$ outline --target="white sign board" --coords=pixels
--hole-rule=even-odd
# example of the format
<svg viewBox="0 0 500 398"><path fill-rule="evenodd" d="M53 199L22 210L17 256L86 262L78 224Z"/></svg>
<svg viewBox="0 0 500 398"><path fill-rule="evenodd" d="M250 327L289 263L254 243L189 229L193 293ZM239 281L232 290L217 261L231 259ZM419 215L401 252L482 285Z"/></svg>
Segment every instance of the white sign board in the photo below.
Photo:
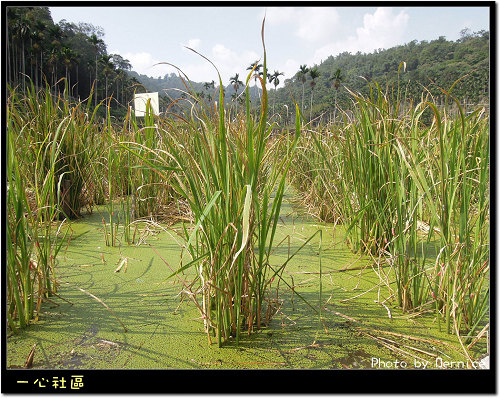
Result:
<svg viewBox="0 0 500 398"><path fill-rule="evenodd" d="M134 103L135 113L136 117L144 117L146 111L146 107L148 100L151 100L151 104L152 110L154 115L159 115L159 105L158 92L154 92L152 93L136 93L134 96Z"/></svg>

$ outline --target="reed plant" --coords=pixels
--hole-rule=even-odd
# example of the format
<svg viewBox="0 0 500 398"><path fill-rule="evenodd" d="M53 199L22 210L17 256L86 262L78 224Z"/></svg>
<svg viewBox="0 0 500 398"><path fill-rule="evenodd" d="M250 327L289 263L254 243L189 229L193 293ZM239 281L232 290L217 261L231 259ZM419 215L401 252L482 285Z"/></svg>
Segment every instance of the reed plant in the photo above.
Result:
<svg viewBox="0 0 500 398"><path fill-rule="evenodd" d="M398 152L398 144L403 145L414 154L417 161L423 161L424 151L418 145L422 127L421 118L426 109L425 103L401 107L409 102L401 96L399 88L383 92L380 86L374 83L369 85L370 93L368 97L352 93L356 105L352 122L346 126L346 136L350 137L349 143L342 147L345 152L343 187L344 195L353 198L343 204L345 217L349 222L348 233L354 248L386 259L395 269L398 302L404 311L412 310L427 302L429 294L427 252L425 248L432 238L432 234L424 241L419 233L419 226L422 221L424 207L415 182L410 177L410 171L403 159L406 154ZM349 191L349 186L354 187L354 196Z"/></svg>
<svg viewBox="0 0 500 398"><path fill-rule="evenodd" d="M54 105L51 100L46 98L45 102L37 102L37 97L28 91L28 98L11 90L7 110L7 265L7 288L8 326L14 331L17 326L26 327L30 320L37 317L43 300L57 291L55 276L55 261L65 239L60 237L62 222L56 230L53 223L63 212L61 208L65 197L63 182L64 173L60 172L60 162L63 146L61 142L72 132L74 112L60 119L49 119L54 111ZM40 133L34 129L46 122L51 127L42 138L42 142L25 141L27 137L31 138ZM21 165L30 154L35 157L27 175L27 164Z"/></svg>
<svg viewBox="0 0 500 398"><path fill-rule="evenodd" d="M141 158L131 156L130 151L122 149L121 156L123 161L119 162L121 170L116 170L116 175L120 175L123 195L129 195L131 199L130 205L132 210L132 217L136 219L142 218L163 219L171 216L171 206L178 198L170 184L171 176L164 168L163 175L156 170L166 165L171 166L174 160L161 156L161 165L157 154L167 150L166 140L168 139L167 131L178 128L175 122L157 117L153 113L149 103L144 116L140 119L136 117L134 112L129 112L123 126L122 135L122 142L126 142L129 148L133 146Z"/></svg>
<svg viewBox="0 0 500 398"><path fill-rule="evenodd" d="M148 167L141 167L138 165L134 168L135 174L133 177L133 188L136 202L135 213L135 217L145 217L159 214L162 201L162 190L166 186L160 183L158 174ZM134 142L140 147L140 151L145 159L150 162L155 162L155 152L148 149L162 148L161 138L150 107L140 123L132 114L130 122L131 128L130 132L133 136Z"/></svg>
<svg viewBox="0 0 500 398"><path fill-rule="evenodd" d="M129 108L123 122L117 122L111 115L109 111L112 98L107 98L106 103L107 114L102 133L102 142L101 155L98 167L101 171L100 176L95 178L95 182L107 214L102 215L102 220L105 242L107 246L117 246L121 242L118 231L120 226L123 230L123 240L129 244L133 242L131 230L134 221L142 218L156 220L165 215L163 209L173 198L164 193L170 191L168 181L164 179L160 181L159 175L146 164L157 161L156 152L163 149L157 124L149 107L143 122L136 119L133 111ZM131 146L142 159L137 161L138 157L131 155Z"/></svg>
<svg viewBox="0 0 500 398"><path fill-rule="evenodd" d="M444 319L447 330L470 340L479 326L485 322L489 306L489 156L488 119L482 107L466 116L457 100L447 91L443 90L459 116L451 116L446 107L440 111L428 93L416 106L406 98L400 87L387 88L385 92L374 82L369 84L369 94L365 96L350 92L354 103L353 111L348 117L345 113L344 126L327 134L310 134L316 150L310 151L311 145L299 146L299 151L304 148L294 165L298 171L296 187L307 190L323 183L325 192L335 183L337 204L330 211L339 209L347 232L347 238L353 249L373 256L378 263L385 262L395 270L396 296L403 311L418 311L425 307L435 308L438 320Z"/></svg>
<svg viewBox="0 0 500 398"><path fill-rule="evenodd" d="M340 188L341 180L341 169L342 159L339 159L340 153L338 146L339 142L338 131L325 128L319 128L320 133L309 131L304 131L297 146L297 150L293 158L291 167L293 171L290 175L290 183L296 190L301 203L311 215L327 222L338 222L342 220L342 213L338 204L342 199ZM321 152L314 141L320 141Z"/></svg>
<svg viewBox="0 0 500 398"><path fill-rule="evenodd" d="M194 220L192 228L184 227L185 249L191 258L170 276L178 276L185 285L185 289L200 311L210 344L214 336L219 346L233 337L238 342L243 331L250 333L265 323L264 314L269 313L266 303L269 288L276 275L269 263L285 188L286 177L292 155L300 134L300 122L297 116L297 127L294 139L287 151L289 156L276 160L272 156L283 141L270 139L273 125L268 124L267 116L268 112L266 77L252 76L252 70L246 80L246 112L231 116L225 111L223 85L220 77L219 101L216 106L203 106L193 89L185 95L192 101L191 110L178 118L184 122L178 124L171 121L162 126L165 150L141 152L131 149L142 162L170 183L176 193L188 203ZM249 82L254 77L258 79L262 87L261 107L258 115L252 114L250 107ZM181 275L190 268L196 274L189 284ZM267 63L264 42L264 23L262 29L262 40L264 48L264 71ZM146 155L156 153L156 161ZM190 82L186 77L186 88ZM162 165L158 159L165 159Z"/></svg>
<svg viewBox="0 0 500 398"><path fill-rule="evenodd" d="M95 110L91 111L90 104L72 103L70 99L61 95L56 96L52 94L48 85L44 89L36 91L33 84L26 90L25 95L12 94L13 101L12 108L18 128L24 128L18 139L18 143L24 146L25 154L21 159L20 165L22 172L28 179L27 183L30 189L34 186L42 184L48 172L54 167L54 177L56 182L51 187L53 195L59 195L61 205L57 210L56 216L60 218L66 217L72 219L79 217L81 208L86 204L92 204L86 193L95 176L93 172L97 151L101 144L89 146L89 141L99 136L98 127L95 122ZM57 158L52 159L48 155L55 138L58 146ZM64 134L56 135L56 130L63 124Z"/></svg>
<svg viewBox="0 0 500 398"><path fill-rule="evenodd" d="M11 121L11 111L8 106L7 113L7 149L6 154L7 194L6 198L7 218L6 246L7 254L7 313L8 327L12 330L16 330L16 322L21 327L25 327L32 318L35 306L35 296L34 292L36 280L31 259L33 250L33 245L29 236L27 220L25 214L30 209L22 176L20 172L15 149L15 138Z"/></svg>
<svg viewBox="0 0 500 398"><path fill-rule="evenodd" d="M404 159L409 168L411 177L426 200L431 229L437 233L440 249L436 259L433 277L434 282L432 294L436 301L438 309L443 316L447 332L463 333L470 342L473 333L484 319L489 309L489 150L488 122L482 109L478 109L467 117L458 101L447 92L443 92L457 105L460 117L451 119L447 117L446 111L442 114L433 103L428 103L434 114L434 122L429 130L435 138L436 147L434 151L428 151L425 157L426 169L418 162L414 151L409 151Z"/></svg>

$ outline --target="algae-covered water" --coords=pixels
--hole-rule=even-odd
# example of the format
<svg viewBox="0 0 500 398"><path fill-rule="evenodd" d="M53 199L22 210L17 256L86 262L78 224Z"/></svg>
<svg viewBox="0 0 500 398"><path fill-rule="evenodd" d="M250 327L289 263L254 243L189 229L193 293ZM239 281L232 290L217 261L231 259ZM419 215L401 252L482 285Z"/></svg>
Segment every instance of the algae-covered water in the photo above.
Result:
<svg viewBox="0 0 500 398"><path fill-rule="evenodd" d="M105 209L101 208L71 224L71 241L59 253L56 272L59 285L58 293L44 304L38 321L7 339L7 368L22 368L30 351L36 343L33 369L321 369L460 368L469 365L455 336L440 331L435 315L427 313L416 316L401 313L394 299L384 300L390 297L394 271L387 267L379 268L368 258L353 254L344 244L342 227L317 222L311 217L304 214L288 200L283 205L276 243L282 242L273 253L272 265L279 266L320 228L322 232L321 251L319 234L289 262L282 276L294 291L276 278L272 289L280 289L275 304L278 310L268 325L251 336L243 336L238 347L233 341L220 348L215 344L210 345L203 329L203 322L197 309L181 294L182 286L175 278L166 279L179 265L182 241L173 228L159 227L147 222L139 224L136 239L141 241L141 245L128 245L122 241L117 247L106 247L102 219L108 219ZM480 341L473 352L476 358L486 351L486 344ZM320 298L324 305L322 321L311 307L320 310ZM320 259L322 290L320 296ZM120 228L118 238L123 240Z"/></svg>

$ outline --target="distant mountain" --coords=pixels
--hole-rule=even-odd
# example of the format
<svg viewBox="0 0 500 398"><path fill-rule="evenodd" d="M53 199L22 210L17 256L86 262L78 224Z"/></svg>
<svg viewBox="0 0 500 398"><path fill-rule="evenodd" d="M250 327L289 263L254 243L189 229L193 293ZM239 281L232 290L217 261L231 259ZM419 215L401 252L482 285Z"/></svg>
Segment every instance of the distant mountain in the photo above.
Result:
<svg viewBox="0 0 500 398"><path fill-rule="evenodd" d="M134 71L129 71L129 76L137 79L149 92L159 92L159 95L171 100L175 100L188 95L187 93L192 90L205 99L218 99L219 93L219 87L215 81L209 82L188 82L184 80L177 74L173 73L165 75L163 78L155 78L140 74ZM229 84L224 87L225 102L230 102L235 91L233 86ZM249 89L251 98L258 98L260 89L259 91L251 82ZM238 95L244 90L244 86L239 86Z"/></svg>
<svg viewBox="0 0 500 398"><path fill-rule="evenodd" d="M306 75L306 81L303 85L298 75L286 79L284 87L276 90L268 83L269 103L277 112L288 112L294 109L293 100L303 107L305 115L310 116L311 94L313 99L312 108L312 116L333 111L336 102L339 109L348 109L352 104L352 98L346 88L353 92L368 93L368 81L377 83L383 88L400 86L403 94L419 102L423 92L430 92L438 102L445 100L442 90L449 90L453 87L451 94L460 100L470 104L489 103L490 68L489 59L490 46L489 31L472 32L464 30L461 38L456 41L448 41L443 37L430 41L414 41L385 50L377 50L370 54L360 53L353 54L346 52L328 58L319 65L313 65L319 73L312 86L310 73ZM173 100L180 98L186 88L181 78L174 73L160 78L154 78L129 72L150 91L158 91L162 95ZM193 90L206 99L218 98L218 85L205 82L191 82ZM224 89L226 102L230 103L235 89L229 84ZM252 99L260 96L259 90L251 80L250 91ZM341 73L337 90L335 87L335 72ZM239 93L245 88L240 86Z"/></svg>
<svg viewBox="0 0 500 398"><path fill-rule="evenodd" d="M443 36L435 40L419 42L415 40L406 44L368 54L359 53L353 54L345 52L336 56L330 56L317 67L320 76L315 79L313 98L313 116L332 110L336 101L340 109L348 109L352 103L352 97L346 89L356 93L368 94L369 88L367 82L377 82L382 89L400 86L401 94L420 102L422 93L430 93L439 104L445 97L441 89L448 91L463 103L465 101L469 104L489 103L490 68L490 43L488 31L473 32L462 30L460 39L456 41L448 41ZM308 74L304 87L297 75L285 80L285 86L270 94L270 102L276 104L277 109L292 106L292 96L300 106L304 89L304 113L310 116L311 78ZM335 72L340 71L341 79L337 91L335 87Z"/></svg>

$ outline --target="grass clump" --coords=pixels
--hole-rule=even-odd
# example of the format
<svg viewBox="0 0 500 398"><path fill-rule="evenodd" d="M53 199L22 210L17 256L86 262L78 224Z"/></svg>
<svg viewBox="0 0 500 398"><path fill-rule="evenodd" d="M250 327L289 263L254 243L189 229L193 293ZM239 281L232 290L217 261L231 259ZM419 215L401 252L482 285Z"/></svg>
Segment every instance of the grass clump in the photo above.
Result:
<svg viewBox="0 0 500 398"><path fill-rule="evenodd" d="M8 325L11 330L16 330L17 326L24 327L38 314L42 301L57 291L55 276L55 261L63 243L60 233L62 224L56 229L59 218L78 215L81 204L81 189L85 175L81 175L82 155L76 148L80 143L78 124L80 121L77 107L70 109L67 101L52 98L48 88L38 94L28 90L28 96L22 97L11 89L7 110L7 225Z"/></svg>
<svg viewBox="0 0 500 398"><path fill-rule="evenodd" d="M240 113L231 116L224 108L223 85L219 75L219 100L216 107L204 106L194 92L187 93L192 102L191 112L179 118L185 123L159 122L156 126L160 135L164 135L164 150L140 153L131 149L144 164L169 181L176 193L188 203L193 218L194 228L184 228L185 249L191 258L173 274L183 281L185 289L196 304L202 316L209 341L215 336L219 346L232 337L238 342L243 329L250 333L264 324L263 313L272 314L266 306L266 294L276 274L268 263L278 222L285 186L285 180L292 153L300 133L300 124L298 120L295 138L286 152L290 155L276 161L273 156L283 144L283 140L270 140L273 125L268 124L268 100L266 86L266 74L261 78L256 75L262 87L261 109L257 115L251 114L248 84L252 77L252 70L246 81L246 114ZM195 270L195 279L188 282L180 276L189 268ZM266 55L264 46L264 71L266 64ZM148 158L149 154L156 154L156 159ZM262 42L264 29L264 23L262 29Z"/></svg>
<svg viewBox="0 0 500 398"><path fill-rule="evenodd" d="M415 105L403 96L399 87L384 91L375 83L369 83L370 93L368 97L350 92L355 106L351 114L344 114L344 126L334 125L331 131L321 134L312 132L308 140L300 140L297 158L293 164L296 175L294 186L303 191L322 192L329 209L318 212L320 217L336 214L337 219L346 226L348 244L355 250L371 255L376 264L390 266L394 271L395 290L388 285L388 298L394 297L405 312L416 312L428 309L435 311L438 321L444 321L447 331L463 337L463 341L469 344L480 328L484 327L487 318L489 294L489 156L488 117L481 108L467 115L450 91L442 91L458 111L458 116L449 116L448 107L440 110L429 95ZM423 122L431 114L431 123ZM383 273L385 278L391 271ZM314 204L317 209L317 197Z"/></svg>

